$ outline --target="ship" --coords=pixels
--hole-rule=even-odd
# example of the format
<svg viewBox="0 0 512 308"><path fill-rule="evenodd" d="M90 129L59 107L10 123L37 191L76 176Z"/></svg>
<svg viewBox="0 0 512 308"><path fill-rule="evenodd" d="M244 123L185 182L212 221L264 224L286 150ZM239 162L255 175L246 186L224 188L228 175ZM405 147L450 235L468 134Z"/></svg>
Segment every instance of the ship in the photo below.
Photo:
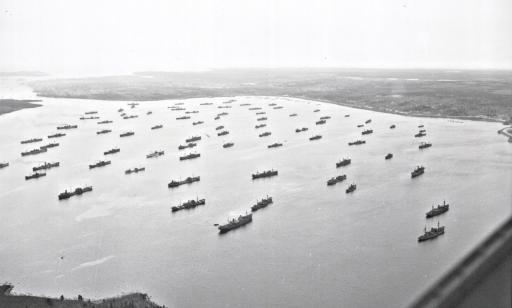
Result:
<svg viewBox="0 0 512 308"><path fill-rule="evenodd" d="M152 127L151 126L151 130L154 130L163 128L163 125L159 124L161 125L156 125Z"/></svg>
<svg viewBox="0 0 512 308"><path fill-rule="evenodd" d="M22 151L21 156L36 155L38 154L47 152L47 149L45 148L40 148L38 149L34 149L29 151L23 152Z"/></svg>
<svg viewBox="0 0 512 308"><path fill-rule="evenodd" d="M62 193L59 194L58 197L59 200L67 199L73 196L76 196L81 195L86 192L89 192L93 190L92 186L86 186L84 187L79 187L72 191L68 191L66 190Z"/></svg>
<svg viewBox="0 0 512 308"><path fill-rule="evenodd" d="M125 173L126 174L136 173L140 172L145 171L145 167L139 167L141 168L136 167L135 168L126 170Z"/></svg>
<svg viewBox="0 0 512 308"><path fill-rule="evenodd" d="M306 131L309 129L306 127L301 127L303 128L298 128L294 131L297 133Z"/></svg>
<svg viewBox="0 0 512 308"><path fill-rule="evenodd" d="M19 143L23 144L27 144L37 142L39 142L43 140L42 138L31 138L33 139L24 140Z"/></svg>
<svg viewBox="0 0 512 308"><path fill-rule="evenodd" d="M267 124L258 124L260 125L256 125L255 128L256 129L262 128L267 126L265 125Z"/></svg>
<svg viewBox="0 0 512 308"><path fill-rule="evenodd" d="M256 112L256 115L262 115L267 113L264 111L260 111L262 112Z"/></svg>
<svg viewBox="0 0 512 308"><path fill-rule="evenodd" d="M284 107L282 106L275 106L277 107L273 107L273 109L281 109Z"/></svg>
<svg viewBox="0 0 512 308"><path fill-rule="evenodd" d="M342 181L346 180L347 176L345 175L341 175L332 178L327 181L327 185L330 186L337 184L338 182L342 182Z"/></svg>
<svg viewBox="0 0 512 308"><path fill-rule="evenodd" d="M172 180L169 184L168 182L168 187L171 188L177 187L181 185L188 184L190 184L194 182L200 181L200 177L198 176L196 177L188 177L184 180L182 181L178 181Z"/></svg>
<svg viewBox="0 0 512 308"><path fill-rule="evenodd" d="M228 148L234 146L234 143L230 142L223 144L223 148Z"/></svg>
<svg viewBox="0 0 512 308"><path fill-rule="evenodd" d="M277 176L279 171L272 169L270 170L269 170L261 172L257 172L254 174L252 174L252 178L253 180L255 179L268 177Z"/></svg>
<svg viewBox="0 0 512 308"><path fill-rule="evenodd" d="M320 111L320 109L316 109L312 112L316 112L315 113Z"/></svg>
<svg viewBox="0 0 512 308"><path fill-rule="evenodd" d="M99 112L97 111L88 111L90 112L85 112L86 115L96 114Z"/></svg>
<svg viewBox="0 0 512 308"><path fill-rule="evenodd" d="M205 199L200 199L196 198L196 200L189 200L183 203L178 206L174 206L171 208L172 212L175 212L186 209L191 209L201 205L205 205Z"/></svg>
<svg viewBox="0 0 512 308"><path fill-rule="evenodd" d="M9 166L9 163L0 163L0 169L4 168Z"/></svg>
<svg viewBox="0 0 512 308"><path fill-rule="evenodd" d="M389 159L393 158L393 154L392 153L388 153L385 157L386 160L390 160Z"/></svg>
<svg viewBox="0 0 512 308"><path fill-rule="evenodd" d="M254 212L260 209L267 207L268 205L273 203L273 199L267 195L267 197L262 199L263 200L257 201L257 203L251 207L251 211Z"/></svg>
<svg viewBox="0 0 512 308"><path fill-rule="evenodd" d="M25 176L25 180L36 179L40 177L46 176L46 173L42 173L36 172L34 174L27 176Z"/></svg>
<svg viewBox="0 0 512 308"><path fill-rule="evenodd" d="M217 125L216 130L220 130L224 128L224 126L220 125L222 126L218 126Z"/></svg>
<svg viewBox="0 0 512 308"><path fill-rule="evenodd" d="M192 148L196 146L198 144L196 143L191 142L185 145L180 145L179 144L178 149L181 150L188 148Z"/></svg>
<svg viewBox="0 0 512 308"><path fill-rule="evenodd" d="M312 141L321 139L323 137L320 135L316 135L311 137L310 136L309 140Z"/></svg>
<svg viewBox="0 0 512 308"><path fill-rule="evenodd" d="M238 106L249 106L252 104L248 103L243 103Z"/></svg>
<svg viewBox="0 0 512 308"><path fill-rule="evenodd" d="M223 131L218 133L218 134L216 135L221 136L229 134L229 132L225 130Z"/></svg>
<svg viewBox="0 0 512 308"><path fill-rule="evenodd" d="M123 119L127 119L138 118L138 115L132 115L128 116L123 116Z"/></svg>
<svg viewBox="0 0 512 308"><path fill-rule="evenodd" d="M362 135L368 135L373 133L373 130L371 129L366 129L368 130L364 130L362 133Z"/></svg>
<svg viewBox="0 0 512 308"><path fill-rule="evenodd" d="M134 134L134 132L126 132L121 134L120 133L120 137L124 137L133 136Z"/></svg>
<svg viewBox="0 0 512 308"><path fill-rule="evenodd" d="M421 166L417 166L413 172L411 172L411 178L417 177L418 176L424 173L425 167Z"/></svg>
<svg viewBox="0 0 512 308"><path fill-rule="evenodd" d="M276 143L278 142L271 144L266 147L271 148L275 148L283 146L283 144L281 143Z"/></svg>
<svg viewBox="0 0 512 308"><path fill-rule="evenodd" d="M110 133L112 130L105 129L97 132L98 135L103 134Z"/></svg>
<svg viewBox="0 0 512 308"><path fill-rule="evenodd" d="M432 143L424 142L423 142L419 145L419 149L424 149L428 148L432 146Z"/></svg>
<svg viewBox="0 0 512 308"><path fill-rule="evenodd" d="M344 117L350 117L350 114L345 114Z"/></svg>
<svg viewBox="0 0 512 308"><path fill-rule="evenodd" d="M320 117L320 120L324 120L331 119L331 116L324 116Z"/></svg>
<svg viewBox="0 0 512 308"><path fill-rule="evenodd" d="M258 120L256 121L263 121L267 120L267 117L261 117L256 119Z"/></svg>
<svg viewBox="0 0 512 308"><path fill-rule="evenodd" d="M413 136L417 138L426 136L426 132L419 132Z"/></svg>
<svg viewBox="0 0 512 308"><path fill-rule="evenodd" d="M288 116L290 117L296 117L297 115L297 113L293 113Z"/></svg>
<svg viewBox="0 0 512 308"><path fill-rule="evenodd" d="M267 105L269 106L275 106L278 104L274 103L270 103L270 104Z"/></svg>
<svg viewBox="0 0 512 308"><path fill-rule="evenodd" d="M432 206L432 209L426 213L426 218L432 218L432 217L440 215L448 211L449 209L449 204L447 204L444 200L442 205L437 205L437 207Z"/></svg>
<svg viewBox="0 0 512 308"><path fill-rule="evenodd" d="M195 127L195 125L199 125L205 123L202 121L197 121L192 123Z"/></svg>
<svg viewBox="0 0 512 308"><path fill-rule="evenodd" d="M184 113L189 114L195 114L200 112L196 110L192 110L194 111L187 111Z"/></svg>
<svg viewBox="0 0 512 308"><path fill-rule="evenodd" d="M347 195L349 193L351 193L356 190L357 186L356 184L351 184L346 190Z"/></svg>
<svg viewBox="0 0 512 308"><path fill-rule="evenodd" d="M123 112L124 110L125 109L122 108L118 109L118 112Z"/></svg>
<svg viewBox="0 0 512 308"><path fill-rule="evenodd" d="M351 159L344 158L343 160L337 162L336 164L336 168L342 167L351 164Z"/></svg>
<svg viewBox="0 0 512 308"><path fill-rule="evenodd" d="M104 152L104 155L108 155L113 154L120 152L120 149L118 148L114 148L110 150Z"/></svg>
<svg viewBox="0 0 512 308"><path fill-rule="evenodd" d="M106 124L113 123L113 121L109 120L104 120L96 123L99 124Z"/></svg>
<svg viewBox="0 0 512 308"><path fill-rule="evenodd" d="M67 135L63 133L55 133L57 134L48 135L48 138L57 138L62 137Z"/></svg>
<svg viewBox="0 0 512 308"><path fill-rule="evenodd" d="M203 102L205 103L200 103L200 105L211 105L214 103L208 102Z"/></svg>
<svg viewBox="0 0 512 308"><path fill-rule="evenodd" d="M166 153L163 151L155 151L151 153L147 155L146 154L146 158L155 158L163 155Z"/></svg>
<svg viewBox="0 0 512 308"><path fill-rule="evenodd" d="M348 145L350 146L355 145L359 145L364 144L367 142L364 140L355 140L357 141L349 142Z"/></svg>
<svg viewBox="0 0 512 308"><path fill-rule="evenodd" d="M49 144L41 146L40 145L40 149L44 149L48 150L47 149L59 146L59 143L49 143Z"/></svg>
<svg viewBox="0 0 512 308"><path fill-rule="evenodd" d="M420 128L419 133L426 133L426 129L421 129Z"/></svg>
<svg viewBox="0 0 512 308"><path fill-rule="evenodd" d="M82 120L86 120L99 119L99 117L95 116L85 117L83 116L78 119Z"/></svg>
<svg viewBox="0 0 512 308"><path fill-rule="evenodd" d="M180 161L183 160L187 160L196 158L200 157L200 154L198 153L189 153L188 155L182 156L179 157Z"/></svg>
<svg viewBox="0 0 512 308"><path fill-rule="evenodd" d="M271 134L271 132L267 132L269 131L265 132L261 134L259 134L259 137L264 137L272 135Z"/></svg>
<svg viewBox="0 0 512 308"><path fill-rule="evenodd" d="M34 172L42 170L47 170L53 168L61 166L59 162L50 163L46 162L42 165L38 166L32 168L32 169Z"/></svg>
<svg viewBox="0 0 512 308"><path fill-rule="evenodd" d="M220 116L217 116L213 119L215 120L219 120L220 118Z"/></svg>
<svg viewBox="0 0 512 308"><path fill-rule="evenodd" d="M390 129L392 129L396 128L396 125L394 124L393 123L390 127Z"/></svg>
<svg viewBox="0 0 512 308"><path fill-rule="evenodd" d="M102 167L108 165L112 164L111 163L111 161L100 161L96 163L95 164L89 165L89 169L97 168Z"/></svg>
<svg viewBox="0 0 512 308"><path fill-rule="evenodd" d="M365 124L368 124L372 122L372 121L373 120L369 119L365 121Z"/></svg>
<svg viewBox="0 0 512 308"><path fill-rule="evenodd" d="M59 126L57 128L57 130L74 129L78 128L78 125L73 125L65 124L67 125Z"/></svg>
<svg viewBox="0 0 512 308"><path fill-rule="evenodd" d="M249 110L260 110L263 108L259 107L253 107L249 108Z"/></svg>
<svg viewBox="0 0 512 308"><path fill-rule="evenodd" d="M320 120L316 122L316 125L322 125L326 123L326 120Z"/></svg>
<svg viewBox="0 0 512 308"><path fill-rule="evenodd" d="M417 126L419 127L417 128L423 128L425 126L422 124Z"/></svg>
<svg viewBox="0 0 512 308"><path fill-rule="evenodd" d="M244 215L240 215L239 217L235 219L229 220L227 224L221 225L218 226L219 232L222 234L238 228L251 222L252 222L252 213L251 213Z"/></svg>
<svg viewBox="0 0 512 308"><path fill-rule="evenodd" d="M201 140L202 137L200 136L194 136L192 137L191 137L185 140L187 143L191 143L192 142Z"/></svg>
<svg viewBox="0 0 512 308"><path fill-rule="evenodd" d="M429 240L436 238L441 235L444 234L445 228L444 226L440 227L438 221L438 226L436 227L431 227L431 228L428 232L425 226L424 233L424 234L418 237L418 242L421 242Z"/></svg>
<svg viewBox="0 0 512 308"><path fill-rule="evenodd" d="M150 111L149 111L146 113L146 115L150 115L154 112Z"/></svg>
<svg viewBox="0 0 512 308"><path fill-rule="evenodd" d="M182 117L177 117L176 120L183 120L190 119L190 116L180 116Z"/></svg>
<svg viewBox="0 0 512 308"><path fill-rule="evenodd" d="M364 126L364 124L358 124L357 127L360 128Z"/></svg>

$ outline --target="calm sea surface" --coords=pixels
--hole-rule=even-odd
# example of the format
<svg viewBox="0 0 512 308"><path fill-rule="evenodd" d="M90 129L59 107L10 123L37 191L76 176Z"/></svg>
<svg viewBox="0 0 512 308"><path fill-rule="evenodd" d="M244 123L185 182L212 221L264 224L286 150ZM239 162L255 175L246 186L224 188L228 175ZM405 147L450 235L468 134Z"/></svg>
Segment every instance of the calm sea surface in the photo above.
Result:
<svg viewBox="0 0 512 308"><path fill-rule="evenodd" d="M96 298L137 290L149 293L155 301L173 307L267 307L271 306L364 307L395 307L407 304L511 214L511 193L512 146L496 132L502 124L397 116L290 98L238 97L233 104L222 104L227 98L210 98L176 101L142 102L133 110L124 102L60 99L44 99L44 106L0 116L0 161L8 161L12 166L0 170L0 281L14 282L17 292L73 297L79 295ZM266 195L273 196L274 204L255 213L251 224L220 237L214 225L249 210L251 205ZM41 143L21 145L20 140L45 136L43 143L57 141L60 146L40 155L21 157L20 152L38 147ZM438 222L446 226L446 234L433 241L420 244L416 240L425 228ZM47 176L36 180L24 181L32 168L45 161L59 161L62 166L48 171ZM94 192L59 202L56 197L63 190L92 184ZM206 198L206 206L171 214L170 207L195 197ZM425 221L425 211L444 200L450 203L450 211L434 220ZM355 126L370 118L374 134L364 137L366 145L349 147L346 143L361 138L362 129ZM174 189L167 189L167 182L193 175L201 176L200 182ZM121 152L107 157L113 164L89 171L88 165L105 158L103 152L118 146ZM56 127L65 123L78 125L79 129L66 131L67 136L48 140L46 136L57 132ZM178 151L177 146L193 135L203 136L196 149ZM99 125L97 120L79 121L83 112L97 110L102 120L114 120L112 124ZM280 170L277 177L252 181L251 173L273 168ZM187 111L198 110L189 120L175 120L186 113L166 108L182 101ZM325 184L329 177L346 173L347 181L332 187ZM196 151L202 154L197 160L179 161L179 155ZM419 164L427 167L424 175L411 180L410 173ZM140 117L123 121L117 111L120 107ZM336 170L335 162L349 156L353 164ZM427 138L413 138L420 124L425 124ZM125 176L125 169L146 166L145 172ZM165 156L146 160L146 155L155 150L165 150ZM218 137L215 127L224 124L230 135ZM419 141L432 141L433 147L422 151L418 150ZM267 121L257 122L257 111L266 111ZM352 194L345 194L349 183L357 183L357 190ZM331 116L326 125L314 125L321 116ZM120 138L119 134L129 130L136 132L132 137ZM283 142L283 147L272 149L266 147L273 142ZM324 136L320 141L308 141L315 133ZM100 129L113 129L111 134L96 135ZM235 142L234 147L226 149L221 146L226 142ZM264 130L273 132L270 137L258 137ZM218 121L213 118L220 112L229 112ZM310 127L307 132L295 133L295 128ZM393 160L383 160L388 151L394 154ZM156 124L164 124L163 130L150 130ZM267 127L256 130L253 126L267 122ZM200 120L206 123L194 126L191 122ZM273 109L272 102L284 109ZM252 106L263 110L250 111Z"/></svg>

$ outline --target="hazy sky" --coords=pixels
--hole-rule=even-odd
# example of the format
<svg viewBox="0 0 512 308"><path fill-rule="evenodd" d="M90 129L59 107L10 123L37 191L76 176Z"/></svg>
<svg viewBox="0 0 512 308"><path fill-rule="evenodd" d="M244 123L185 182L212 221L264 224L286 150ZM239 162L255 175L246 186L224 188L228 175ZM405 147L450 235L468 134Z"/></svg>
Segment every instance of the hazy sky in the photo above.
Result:
<svg viewBox="0 0 512 308"><path fill-rule="evenodd" d="M54 73L58 72L99 74L128 72L140 70L168 70L201 69L220 67L335 67L474 68L512 68L512 0L313 0L309 1L291 0L143 0L0 0L0 71L39 70Z"/></svg>

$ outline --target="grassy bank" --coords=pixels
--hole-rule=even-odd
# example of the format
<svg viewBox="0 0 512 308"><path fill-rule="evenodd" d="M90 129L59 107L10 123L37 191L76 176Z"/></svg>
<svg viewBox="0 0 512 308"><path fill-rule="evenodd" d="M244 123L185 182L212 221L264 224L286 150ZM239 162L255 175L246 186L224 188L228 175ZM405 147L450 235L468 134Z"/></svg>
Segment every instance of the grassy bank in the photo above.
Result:
<svg viewBox="0 0 512 308"><path fill-rule="evenodd" d="M39 102L42 100L27 100L5 99L0 99L0 115L7 113L13 112L21 109L28 108L32 108L39 107L42 105L38 104L32 104L35 102Z"/></svg>

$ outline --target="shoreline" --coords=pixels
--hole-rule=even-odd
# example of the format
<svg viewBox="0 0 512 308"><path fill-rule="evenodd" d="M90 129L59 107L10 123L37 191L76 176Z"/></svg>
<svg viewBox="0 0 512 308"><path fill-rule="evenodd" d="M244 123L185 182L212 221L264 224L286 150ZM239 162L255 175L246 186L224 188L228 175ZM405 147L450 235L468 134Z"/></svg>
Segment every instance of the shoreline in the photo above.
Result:
<svg viewBox="0 0 512 308"><path fill-rule="evenodd" d="M5 114L18 111L23 109L40 107L43 105L41 104L34 104L34 102L42 102L42 100L25 99L21 100L17 99L0 99L0 116L4 114Z"/></svg>
<svg viewBox="0 0 512 308"><path fill-rule="evenodd" d="M508 126L510 127L501 128L503 129L498 130L498 134L504 135L504 136L508 137L508 142L512 142L512 126Z"/></svg>

